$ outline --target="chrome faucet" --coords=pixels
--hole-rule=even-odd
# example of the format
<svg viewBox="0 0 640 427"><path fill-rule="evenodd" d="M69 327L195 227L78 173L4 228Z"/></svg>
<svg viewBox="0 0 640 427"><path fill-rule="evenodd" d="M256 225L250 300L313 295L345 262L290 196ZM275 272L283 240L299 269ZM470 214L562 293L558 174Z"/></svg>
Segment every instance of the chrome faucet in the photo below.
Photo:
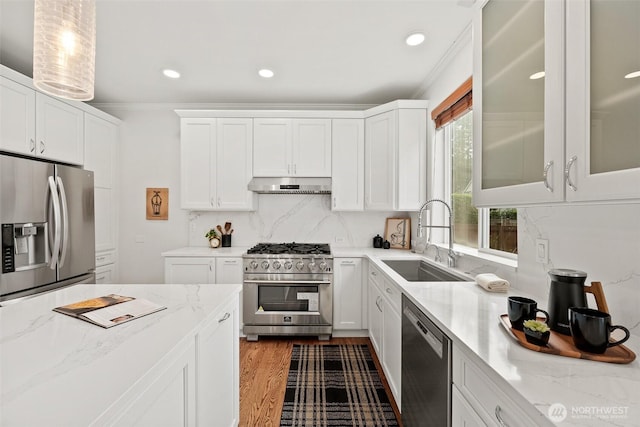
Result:
<svg viewBox="0 0 640 427"><path fill-rule="evenodd" d="M417 238L423 238L424 236L423 228L447 228L449 231L448 266L455 269L458 255L453 250L453 233L452 210L446 202L440 199L430 199L422 205L418 213ZM427 206L435 202L442 203L447 209L449 216L449 226L441 225L443 226L429 225L422 226L422 219L423 213ZM437 252L437 256L439 257L439 252Z"/></svg>

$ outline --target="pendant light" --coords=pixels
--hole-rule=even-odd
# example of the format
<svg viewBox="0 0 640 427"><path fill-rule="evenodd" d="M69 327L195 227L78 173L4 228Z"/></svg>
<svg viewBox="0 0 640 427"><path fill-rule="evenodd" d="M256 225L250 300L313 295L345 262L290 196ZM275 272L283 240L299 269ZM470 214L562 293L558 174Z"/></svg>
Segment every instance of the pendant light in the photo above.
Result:
<svg viewBox="0 0 640 427"><path fill-rule="evenodd" d="M86 102L94 98L95 58L95 0L35 0L34 15L34 41L33 78L34 84L39 90L58 97Z"/></svg>

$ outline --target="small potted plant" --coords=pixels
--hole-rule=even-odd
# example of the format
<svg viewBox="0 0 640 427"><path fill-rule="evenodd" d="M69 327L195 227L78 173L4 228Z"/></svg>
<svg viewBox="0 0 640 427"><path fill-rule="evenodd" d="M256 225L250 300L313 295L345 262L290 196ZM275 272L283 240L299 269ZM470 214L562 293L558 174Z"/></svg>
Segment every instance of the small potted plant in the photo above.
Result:
<svg viewBox="0 0 640 427"><path fill-rule="evenodd" d="M523 322L523 329L525 336L526 340L530 343L541 346L546 346L548 342L550 335L550 328L546 323L531 319Z"/></svg>
<svg viewBox="0 0 640 427"><path fill-rule="evenodd" d="M219 240L218 234L215 229L211 228L205 235L209 242L210 247L215 248L219 247L220 245L220 238Z"/></svg>

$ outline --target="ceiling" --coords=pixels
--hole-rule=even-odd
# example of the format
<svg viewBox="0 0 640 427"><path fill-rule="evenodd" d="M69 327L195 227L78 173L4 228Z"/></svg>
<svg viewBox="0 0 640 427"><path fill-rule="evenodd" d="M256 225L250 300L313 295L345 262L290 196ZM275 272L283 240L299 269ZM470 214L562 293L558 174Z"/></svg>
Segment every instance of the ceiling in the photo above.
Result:
<svg viewBox="0 0 640 427"><path fill-rule="evenodd" d="M97 0L97 30L95 103L207 103L242 104L246 103L309 104L379 104L395 99L414 97L424 89L430 75L470 24L473 0L190 0ZM0 0L0 63L28 76L32 76L33 32L33 0ZM403 40L413 31L424 31L427 40L418 47L408 47ZM183 75L179 80L165 78L160 71L165 68L174 68ZM276 73L272 79L263 79L256 74L260 68L270 68Z"/></svg>

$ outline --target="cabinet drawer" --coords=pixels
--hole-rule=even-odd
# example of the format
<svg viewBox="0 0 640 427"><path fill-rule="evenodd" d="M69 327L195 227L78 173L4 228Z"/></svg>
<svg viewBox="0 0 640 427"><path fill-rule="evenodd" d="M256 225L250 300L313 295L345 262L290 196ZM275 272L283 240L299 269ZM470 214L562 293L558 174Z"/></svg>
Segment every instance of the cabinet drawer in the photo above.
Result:
<svg viewBox="0 0 640 427"><path fill-rule="evenodd" d="M401 306L401 292L397 285L388 279L384 278L381 282L381 290L383 294L390 304L398 313L402 313Z"/></svg>
<svg viewBox="0 0 640 427"><path fill-rule="evenodd" d="M511 426L526 426L537 427L546 424L543 417L536 423L494 382L474 363L469 360L459 349L454 348L453 357L453 381L456 387L480 416L488 425ZM515 389L510 389L515 393Z"/></svg>
<svg viewBox="0 0 640 427"><path fill-rule="evenodd" d="M103 252L96 254L95 261L96 267L102 266L104 265L113 264L115 261L115 254L112 252Z"/></svg>
<svg viewBox="0 0 640 427"><path fill-rule="evenodd" d="M113 284L113 265L108 265L110 266L105 266L96 268L95 273L95 280L96 284Z"/></svg>
<svg viewBox="0 0 640 427"><path fill-rule="evenodd" d="M378 287L382 287L382 284L384 280L384 277L381 271L371 263L369 263L368 274L368 276L369 280L373 281Z"/></svg>

